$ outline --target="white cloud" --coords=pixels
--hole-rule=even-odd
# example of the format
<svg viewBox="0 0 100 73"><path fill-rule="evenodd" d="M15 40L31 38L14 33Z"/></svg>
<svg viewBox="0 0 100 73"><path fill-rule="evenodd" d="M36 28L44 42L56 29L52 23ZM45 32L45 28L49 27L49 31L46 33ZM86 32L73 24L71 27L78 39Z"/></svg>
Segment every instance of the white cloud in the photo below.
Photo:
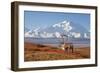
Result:
<svg viewBox="0 0 100 73"><path fill-rule="evenodd" d="M55 24L51 27L55 27L53 28L57 27L61 27L61 25L59 24Z"/></svg>
<svg viewBox="0 0 100 73"><path fill-rule="evenodd" d="M34 37L34 34L30 34L29 32L26 32L24 36L27 37Z"/></svg>
<svg viewBox="0 0 100 73"><path fill-rule="evenodd" d="M88 38L89 40L90 37L88 33L84 33L84 38Z"/></svg>
<svg viewBox="0 0 100 73"><path fill-rule="evenodd" d="M72 32L71 35L75 38L80 38L81 37L81 33L77 32Z"/></svg>
<svg viewBox="0 0 100 73"><path fill-rule="evenodd" d="M61 34L59 32L55 32L54 35L56 38L61 38Z"/></svg>
<svg viewBox="0 0 100 73"><path fill-rule="evenodd" d="M42 32L40 35L40 37L44 38L48 38L53 37L53 33Z"/></svg>

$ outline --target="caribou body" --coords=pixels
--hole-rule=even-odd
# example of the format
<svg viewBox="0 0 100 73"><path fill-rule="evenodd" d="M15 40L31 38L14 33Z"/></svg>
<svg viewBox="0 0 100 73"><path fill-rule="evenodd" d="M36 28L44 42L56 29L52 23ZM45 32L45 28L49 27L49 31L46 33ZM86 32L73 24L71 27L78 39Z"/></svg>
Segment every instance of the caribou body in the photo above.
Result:
<svg viewBox="0 0 100 73"><path fill-rule="evenodd" d="M74 47L72 43L64 43L66 44L61 44L60 47L61 49L67 52L72 52L73 54L74 50Z"/></svg>

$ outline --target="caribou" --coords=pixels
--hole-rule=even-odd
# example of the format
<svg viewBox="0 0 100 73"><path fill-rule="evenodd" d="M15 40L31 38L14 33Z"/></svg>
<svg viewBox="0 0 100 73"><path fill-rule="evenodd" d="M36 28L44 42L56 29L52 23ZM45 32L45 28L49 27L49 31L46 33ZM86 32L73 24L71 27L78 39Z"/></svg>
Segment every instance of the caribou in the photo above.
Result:
<svg viewBox="0 0 100 73"><path fill-rule="evenodd" d="M68 36L64 35L62 35L61 39L62 37L62 41L60 45L60 48L66 52L68 52L69 54L69 52L73 53L74 52L74 48L73 43L66 43L65 37L67 37L67 42L68 40Z"/></svg>

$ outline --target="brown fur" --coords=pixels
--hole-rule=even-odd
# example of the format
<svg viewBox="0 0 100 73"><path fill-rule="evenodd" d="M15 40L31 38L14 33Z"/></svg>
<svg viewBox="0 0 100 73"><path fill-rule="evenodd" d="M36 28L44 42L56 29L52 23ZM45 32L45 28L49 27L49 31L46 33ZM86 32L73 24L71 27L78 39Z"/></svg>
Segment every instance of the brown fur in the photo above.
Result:
<svg viewBox="0 0 100 73"><path fill-rule="evenodd" d="M70 52L70 50L73 54L74 50L74 47L72 43L66 43L64 47L65 47L65 51Z"/></svg>

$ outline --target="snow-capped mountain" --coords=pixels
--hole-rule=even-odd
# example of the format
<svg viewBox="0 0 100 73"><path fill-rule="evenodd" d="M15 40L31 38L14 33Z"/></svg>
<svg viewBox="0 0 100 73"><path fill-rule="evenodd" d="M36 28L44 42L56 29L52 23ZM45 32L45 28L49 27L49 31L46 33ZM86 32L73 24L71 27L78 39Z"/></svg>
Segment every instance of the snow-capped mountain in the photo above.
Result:
<svg viewBox="0 0 100 73"><path fill-rule="evenodd" d="M38 37L39 35L39 30L38 32L39 28L36 29L27 31L26 33L25 31L25 37Z"/></svg>
<svg viewBox="0 0 100 73"><path fill-rule="evenodd" d="M85 38L89 39L90 38L90 34L87 29L80 24L77 24L73 22L67 21L66 20L61 22L60 22L56 24L51 25L53 26L48 26L47 28L43 29L39 28L32 30L29 31L25 33L25 37L41 38L61 38L63 34L64 35L65 35L69 37L70 38Z"/></svg>

